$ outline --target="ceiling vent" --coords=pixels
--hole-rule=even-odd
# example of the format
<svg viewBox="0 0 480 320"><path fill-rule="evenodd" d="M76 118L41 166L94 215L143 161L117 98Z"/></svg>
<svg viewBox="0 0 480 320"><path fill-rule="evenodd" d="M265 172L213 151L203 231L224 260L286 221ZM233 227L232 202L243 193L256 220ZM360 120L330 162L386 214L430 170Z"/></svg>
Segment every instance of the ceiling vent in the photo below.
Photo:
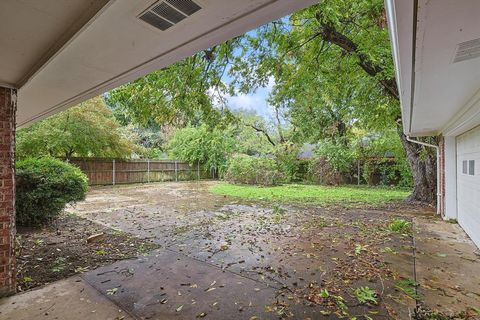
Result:
<svg viewBox="0 0 480 320"><path fill-rule="evenodd" d="M475 39L469 41L463 42L458 44L453 63L460 62L480 57L480 39Z"/></svg>
<svg viewBox="0 0 480 320"><path fill-rule="evenodd" d="M139 17L141 20L160 30L164 31L188 17L201 9L200 6L191 0L167 0L165 1L159 1L142 13Z"/></svg>

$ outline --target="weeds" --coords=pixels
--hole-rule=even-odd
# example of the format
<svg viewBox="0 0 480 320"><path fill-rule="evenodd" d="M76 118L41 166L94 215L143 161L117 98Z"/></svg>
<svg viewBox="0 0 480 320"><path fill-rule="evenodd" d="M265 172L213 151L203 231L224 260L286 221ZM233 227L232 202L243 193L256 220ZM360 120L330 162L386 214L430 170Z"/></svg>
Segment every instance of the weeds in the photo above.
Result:
<svg viewBox="0 0 480 320"><path fill-rule="evenodd" d="M273 213L273 219L274 223L280 223L285 217L286 212L287 210L278 205L273 205L272 209Z"/></svg>
<svg viewBox="0 0 480 320"><path fill-rule="evenodd" d="M418 283L417 283L413 280L409 278L410 279L405 279L397 282L395 285L396 288L404 293L411 298L415 300L420 300L421 296L416 292L416 288L418 287Z"/></svg>
<svg viewBox="0 0 480 320"><path fill-rule="evenodd" d="M354 290L354 294L357 299L360 302L358 303L365 304L367 303L378 304L376 291L366 286L367 287L361 287L357 288Z"/></svg>
<svg viewBox="0 0 480 320"><path fill-rule="evenodd" d="M54 264L52 270L52 272L60 272L65 269L65 263L66 259L62 257L59 257L55 259Z"/></svg>
<svg viewBox="0 0 480 320"><path fill-rule="evenodd" d="M367 246L364 246L360 244L357 244L355 248L355 253L356 255L360 255L362 252L367 251Z"/></svg>
<svg viewBox="0 0 480 320"><path fill-rule="evenodd" d="M403 234L407 234L411 233L411 231L412 223L404 219L398 218L394 218L388 226L388 229L392 232L400 233Z"/></svg>

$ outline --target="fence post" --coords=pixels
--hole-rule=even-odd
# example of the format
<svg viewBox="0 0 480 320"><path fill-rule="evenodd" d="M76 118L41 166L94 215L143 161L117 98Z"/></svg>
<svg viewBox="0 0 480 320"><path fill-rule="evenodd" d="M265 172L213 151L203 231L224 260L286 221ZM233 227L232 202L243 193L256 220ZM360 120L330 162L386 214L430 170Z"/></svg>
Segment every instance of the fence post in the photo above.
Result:
<svg viewBox="0 0 480 320"><path fill-rule="evenodd" d="M175 181L178 182L178 169L177 160L175 160Z"/></svg>
<svg viewBox="0 0 480 320"><path fill-rule="evenodd" d="M357 185L360 185L360 160L357 160Z"/></svg>
<svg viewBox="0 0 480 320"><path fill-rule="evenodd" d="M200 173L199 160L197 163L197 179L200 180Z"/></svg>
<svg viewBox="0 0 480 320"><path fill-rule="evenodd" d="M150 161L148 158L147 163L147 180L149 184L150 182Z"/></svg>
<svg viewBox="0 0 480 320"><path fill-rule="evenodd" d="M115 185L116 181L115 180L116 172L115 168L116 170L115 165L115 159L113 159L112 164L112 185Z"/></svg>

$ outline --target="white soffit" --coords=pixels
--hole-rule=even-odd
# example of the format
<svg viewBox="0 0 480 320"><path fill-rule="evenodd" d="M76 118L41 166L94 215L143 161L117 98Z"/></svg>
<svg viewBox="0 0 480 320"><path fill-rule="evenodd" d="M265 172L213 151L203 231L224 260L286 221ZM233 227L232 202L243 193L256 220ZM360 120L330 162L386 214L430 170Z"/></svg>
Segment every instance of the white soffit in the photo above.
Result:
<svg viewBox="0 0 480 320"><path fill-rule="evenodd" d="M109 1L107 0L6 0L0 0L0 85L18 87L30 76L36 71L87 22Z"/></svg>
<svg viewBox="0 0 480 320"><path fill-rule="evenodd" d="M477 40L480 36L480 0L448 0L434 1L420 0L418 6L418 18L415 63L415 84L413 109L408 117L411 121L410 125L406 130L413 135L422 135L439 134L461 114L465 112L467 105L480 87L480 57L478 53ZM404 111L409 107L401 103ZM401 69L402 74L409 71Z"/></svg>
<svg viewBox="0 0 480 320"><path fill-rule="evenodd" d="M164 31L158 30L137 18L157 1L112 0L65 45L44 66L19 89L17 124L23 126L47 116L65 109L82 101L164 67L190 55L244 33L254 28L317 2L317 0L194 0L202 9L191 15Z"/></svg>

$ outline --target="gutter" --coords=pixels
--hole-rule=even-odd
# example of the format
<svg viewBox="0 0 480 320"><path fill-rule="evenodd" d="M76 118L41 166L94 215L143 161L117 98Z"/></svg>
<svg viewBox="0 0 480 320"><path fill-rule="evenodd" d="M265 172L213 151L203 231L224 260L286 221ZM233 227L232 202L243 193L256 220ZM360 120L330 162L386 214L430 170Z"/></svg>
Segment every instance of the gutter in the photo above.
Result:
<svg viewBox="0 0 480 320"><path fill-rule="evenodd" d="M407 135L406 136L407 141L424 146L434 148L436 149L436 161L437 181L437 187L436 185L437 193L437 215L441 215L440 208L440 202L442 195L442 194L440 186L440 161L439 163L440 157L440 150L439 146L427 143L412 139Z"/></svg>

